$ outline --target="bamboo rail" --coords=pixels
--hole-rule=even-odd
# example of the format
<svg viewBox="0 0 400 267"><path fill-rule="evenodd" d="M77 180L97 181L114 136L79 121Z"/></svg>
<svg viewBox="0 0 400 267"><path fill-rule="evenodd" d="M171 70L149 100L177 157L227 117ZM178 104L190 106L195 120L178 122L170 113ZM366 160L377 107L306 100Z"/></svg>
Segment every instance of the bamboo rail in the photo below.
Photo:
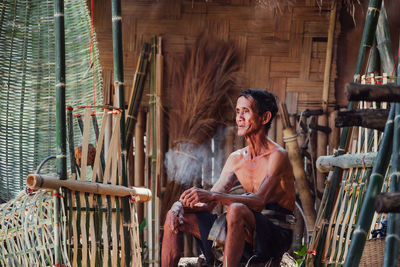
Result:
<svg viewBox="0 0 400 267"><path fill-rule="evenodd" d="M369 152L371 153L350 154L346 154L338 156L322 156L318 158L316 162L316 166L319 172L325 173L331 171L334 167L338 167L342 169L359 168L368 168L372 167L375 162L377 154L376 152Z"/></svg>
<svg viewBox="0 0 400 267"><path fill-rule="evenodd" d="M30 188L34 190L41 189L52 189L57 190L62 187L67 188L70 190L75 191L86 193L105 195L122 197L131 196L142 202L146 202L151 200L152 195L150 190L146 188L134 187L128 187L117 185L98 183L86 181L72 180L61 180L56 176L50 176L35 174L28 174L26 181L26 185Z"/></svg>

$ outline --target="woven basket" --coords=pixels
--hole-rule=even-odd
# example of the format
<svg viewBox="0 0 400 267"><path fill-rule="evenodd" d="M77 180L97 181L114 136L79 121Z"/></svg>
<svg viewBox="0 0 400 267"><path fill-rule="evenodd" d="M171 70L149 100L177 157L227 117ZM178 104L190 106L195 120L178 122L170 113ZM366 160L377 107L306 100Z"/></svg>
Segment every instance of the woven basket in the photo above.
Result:
<svg viewBox="0 0 400 267"><path fill-rule="evenodd" d="M385 239L383 238L373 238L375 239L370 239L366 241L366 242L360 262L359 267L381 266L383 266L384 257L385 243ZM399 254L398 265L396 266L400 266L400 252Z"/></svg>

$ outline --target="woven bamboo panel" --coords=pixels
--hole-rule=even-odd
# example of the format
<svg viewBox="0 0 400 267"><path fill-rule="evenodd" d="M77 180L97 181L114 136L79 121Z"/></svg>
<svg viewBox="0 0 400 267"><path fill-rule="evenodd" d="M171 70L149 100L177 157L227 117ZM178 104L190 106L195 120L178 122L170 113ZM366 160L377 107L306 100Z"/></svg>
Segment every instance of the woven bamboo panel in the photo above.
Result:
<svg viewBox="0 0 400 267"><path fill-rule="evenodd" d="M298 91L300 104L299 109L305 108L308 98L317 109L320 105L317 100L322 98L323 75L326 53L330 7L330 1L323 1L323 7L319 7L316 1L296 1L295 5L286 9L279 15L270 10L256 6L248 1L215 1L211 2L183 1L176 0L171 3L167 1L123 1L123 17L125 60L125 76L129 77L133 73L142 42L147 41L151 35L161 35L164 41L163 48L167 62L175 59L174 55L183 53L185 47L193 43L199 34L206 32L218 39L231 40L236 43L242 55L243 75L244 75L242 88L253 87L267 88L270 77L292 78L302 82L297 89L293 87L281 88L288 91ZM112 52L110 48L111 36L110 26L106 26L100 17L108 7L108 0L96 1L95 13L96 21L96 27L100 41L101 61L104 69L112 69ZM329 101L332 106L335 102L333 83L336 77L335 57L333 61ZM173 90L174 86L168 78L172 71L167 67L164 82L166 90ZM126 90L130 90L131 78L126 78ZM264 57L270 57L268 64L253 64L265 61ZM336 24L336 38L340 30ZM261 56L260 60L253 59Z"/></svg>
<svg viewBox="0 0 400 267"><path fill-rule="evenodd" d="M15 198L0 206L0 266L54 266L55 243L54 226L54 198L51 193L41 190L28 194L22 192ZM61 235L61 252L63 263L64 261L66 266L69 262L66 249L64 235ZM62 220L60 224L60 230L65 233L66 221ZM61 213L61 218L65 218L64 213Z"/></svg>

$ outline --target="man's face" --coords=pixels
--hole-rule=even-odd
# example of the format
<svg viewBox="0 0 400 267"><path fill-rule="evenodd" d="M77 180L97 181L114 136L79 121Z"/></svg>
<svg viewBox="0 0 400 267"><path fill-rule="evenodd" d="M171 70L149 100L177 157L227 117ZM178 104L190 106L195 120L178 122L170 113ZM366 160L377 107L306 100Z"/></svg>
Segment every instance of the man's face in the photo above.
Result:
<svg viewBox="0 0 400 267"><path fill-rule="evenodd" d="M269 120L263 120L262 116L259 116L257 110L255 106L255 100L251 96L247 97L242 96L238 98L236 108L236 122L238 129L238 136L247 136L251 134L260 130Z"/></svg>

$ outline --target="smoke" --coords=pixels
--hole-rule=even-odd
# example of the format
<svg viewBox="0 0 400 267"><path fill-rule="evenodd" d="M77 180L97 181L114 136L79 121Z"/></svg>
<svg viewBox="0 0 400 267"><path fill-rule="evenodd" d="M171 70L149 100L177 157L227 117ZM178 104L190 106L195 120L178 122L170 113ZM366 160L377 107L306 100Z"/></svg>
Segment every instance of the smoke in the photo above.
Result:
<svg viewBox="0 0 400 267"><path fill-rule="evenodd" d="M195 145L191 143L179 143L175 149L170 149L166 154L166 164L167 172L169 179L174 180L182 184L187 185L191 185L193 179L197 177L201 177L202 165L203 160L207 154L207 148L204 144L202 145Z"/></svg>
<svg viewBox="0 0 400 267"><path fill-rule="evenodd" d="M191 186L193 182L196 178L202 178L204 184L214 183L219 178L224 162L225 155L224 144L225 136L232 130L220 127L210 142L205 144L197 145L188 142L182 143L178 143L174 148L169 150L166 154L164 163L166 168L169 180L172 180L187 186ZM211 160L211 168L212 170L209 174L204 172L204 166L206 163L205 159Z"/></svg>

